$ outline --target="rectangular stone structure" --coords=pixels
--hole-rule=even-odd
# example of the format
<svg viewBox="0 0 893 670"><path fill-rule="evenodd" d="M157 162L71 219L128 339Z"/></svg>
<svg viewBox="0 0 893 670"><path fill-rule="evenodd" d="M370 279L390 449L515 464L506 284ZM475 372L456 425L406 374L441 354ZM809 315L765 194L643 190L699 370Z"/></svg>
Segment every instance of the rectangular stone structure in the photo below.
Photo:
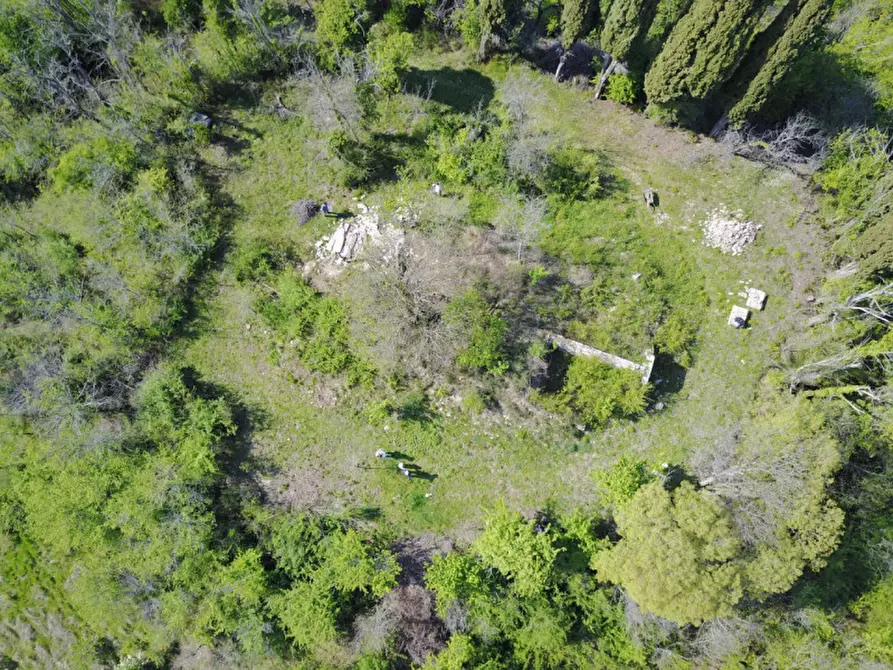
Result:
<svg viewBox="0 0 893 670"><path fill-rule="evenodd" d="M646 362L642 365L579 342L548 331L540 331L540 335L548 342L570 354L596 358L601 361L616 368L638 371L641 375L642 383L647 384L650 380L654 365L655 357L653 351L645 354Z"/></svg>
<svg viewBox="0 0 893 670"><path fill-rule="evenodd" d="M759 311L763 310L768 295L763 291L752 287L747 289L746 307Z"/></svg>
<svg viewBox="0 0 893 670"><path fill-rule="evenodd" d="M747 323L750 313L748 309L736 305L732 307L730 315L728 319L728 325L738 328L743 327Z"/></svg>

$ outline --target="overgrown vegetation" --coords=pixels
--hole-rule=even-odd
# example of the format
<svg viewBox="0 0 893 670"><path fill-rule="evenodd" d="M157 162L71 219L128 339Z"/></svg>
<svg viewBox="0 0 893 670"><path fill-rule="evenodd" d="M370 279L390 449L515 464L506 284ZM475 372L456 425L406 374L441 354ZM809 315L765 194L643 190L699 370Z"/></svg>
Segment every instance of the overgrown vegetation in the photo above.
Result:
<svg viewBox="0 0 893 670"><path fill-rule="evenodd" d="M850 668L893 662L893 393L893 191L890 50L893 16L880 0L693 0L533 3L475 0L463 3L259 0L206 1L10 0L0 16L0 667L245 668ZM740 257L699 244L703 218L726 204L763 228ZM650 376L556 349L552 332L640 364L656 355ZM769 303L741 330L725 326L728 310L750 285L770 290Z"/></svg>

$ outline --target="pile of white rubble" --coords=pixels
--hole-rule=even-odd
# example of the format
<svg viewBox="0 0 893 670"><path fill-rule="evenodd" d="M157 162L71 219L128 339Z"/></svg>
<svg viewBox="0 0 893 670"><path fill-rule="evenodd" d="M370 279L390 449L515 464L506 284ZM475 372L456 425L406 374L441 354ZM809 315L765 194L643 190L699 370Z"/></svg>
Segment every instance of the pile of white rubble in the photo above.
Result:
<svg viewBox="0 0 893 670"><path fill-rule="evenodd" d="M720 250L724 253L735 255L741 254L747 245L755 240L761 227L753 222L745 219L742 211L730 212L724 205L708 213L706 220L701 223L704 233L704 244Z"/></svg>
<svg viewBox="0 0 893 670"><path fill-rule="evenodd" d="M359 202L359 213L355 216L341 221L333 233L324 237L316 242L316 255L320 264L343 265L355 259L368 241L373 245L396 251L403 245L404 232L390 223L382 224L375 208L370 208Z"/></svg>

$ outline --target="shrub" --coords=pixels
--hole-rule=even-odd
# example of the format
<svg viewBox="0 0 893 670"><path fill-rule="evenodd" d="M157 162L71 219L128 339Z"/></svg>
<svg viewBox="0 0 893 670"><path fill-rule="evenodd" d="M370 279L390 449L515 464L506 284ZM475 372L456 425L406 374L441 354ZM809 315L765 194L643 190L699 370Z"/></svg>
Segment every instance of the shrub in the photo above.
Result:
<svg viewBox="0 0 893 670"><path fill-rule="evenodd" d="M596 359L578 356L573 359L568 369L564 387L559 395L559 404L574 412L587 423L594 426L602 425L613 416L634 416L643 412L649 387L641 382L640 374L636 371L616 369Z"/></svg>
<svg viewBox="0 0 893 670"><path fill-rule="evenodd" d="M543 192L561 195L568 199L575 199L584 200L597 198L602 193L602 165L597 155L577 148L563 148L554 152L551 156L550 163L544 172Z"/></svg>
<svg viewBox="0 0 893 670"><path fill-rule="evenodd" d="M55 192L60 193L69 189L87 189L95 186L102 189L114 188L126 179L136 167L137 155L133 145L127 142L103 136L95 139L81 142L75 145L61 156L58 163L47 172Z"/></svg>
<svg viewBox="0 0 893 670"><path fill-rule="evenodd" d="M602 502L607 506L617 508L629 501L641 487L650 481L652 477L647 470L645 462L623 456L615 462L611 468L605 471L596 472L593 477L598 488Z"/></svg>
<svg viewBox="0 0 893 670"><path fill-rule="evenodd" d="M316 5L315 10L317 23L316 30L316 37L329 48L321 48L319 52L326 66L331 68L334 64L334 57L350 48L359 35L366 8L362 0L324 0Z"/></svg>
<svg viewBox="0 0 893 670"><path fill-rule="evenodd" d="M486 563L494 567L507 578L512 580L516 592L524 598L540 594L545 590L551 578L554 561L560 550L553 546L550 532L545 531L541 532L535 527L535 522L524 518L502 505L488 518L484 532L474 543L474 551Z"/></svg>
<svg viewBox="0 0 893 670"><path fill-rule="evenodd" d="M862 132L852 131L843 132L832 140L829 153L820 172L816 175L815 180L824 191L831 195L827 200L831 205L833 213L838 216L851 216L863 208L874 192L875 185L887 169L888 159L886 151L888 139L879 131L874 128Z"/></svg>
<svg viewBox="0 0 893 670"><path fill-rule="evenodd" d="M400 88L399 72L407 67L409 57L413 48L413 38L411 34L405 31L392 29L390 25L382 22L375 25L370 32L370 39L367 49L370 60L376 69L375 81L386 94L393 94L399 92Z"/></svg>
<svg viewBox="0 0 893 670"><path fill-rule="evenodd" d="M640 86L630 75L624 74L615 74L610 76L605 92L606 98L615 102L626 105L633 105L639 96Z"/></svg>
<svg viewBox="0 0 893 670"><path fill-rule="evenodd" d="M258 300L255 307L268 324L276 330L280 337L291 345L309 369L328 374L347 372L350 383L365 383L370 381L372 372L368 365L356 357L352 351L348 317L343 303L336 298L320 295L294 271L286 270L278 278L274 285L276 292L274 297L265 296Z"/></svg>
<svg viewBox="0 0 893 670"><path fill-rule="evenodd" d="M486 593L487 587L482 566L472 556L455 552L444 555L436 555L427 568L425 575L425 585L436 594L436 606L438 614L445 618L450 607L455 601L467 601Z"/></svg>
<svg viewBox="0 0 893 670"><path fill-rule="evenodd" d="M505 355L504 342L508 327L506 321L496 314L491 313L491 309L479 292L472 290L450 302L444 313L445 320L454 328L463 333L468 333L466 346L459 351L457 361L463 368L484 370L488 373L498 375L507 371L508 365Z"/></svg>

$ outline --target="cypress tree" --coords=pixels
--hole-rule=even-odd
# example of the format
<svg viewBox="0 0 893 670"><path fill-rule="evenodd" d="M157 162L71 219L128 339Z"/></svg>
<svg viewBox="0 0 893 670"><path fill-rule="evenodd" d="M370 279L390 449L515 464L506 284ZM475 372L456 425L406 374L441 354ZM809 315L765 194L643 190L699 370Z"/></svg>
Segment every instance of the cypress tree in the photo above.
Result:
<svg viewBox="0 0 893 670"><path fill-rule="evenodd" d="M587 21L587 16L589 12L589 4L588 0L565 0L562 4L562 9L560 22L562 34L562 45L564 49L569 49L579 39L583 32Z"/></svg>
<svg viewBox="0 0 893 670"><path fill-rule="evenodd" d="M709 96L731 76L746 51L760 16L757 7L761 4L760 0L695 0L691 9L676 26L646 76L645 89L650 103L667 103L689 98L700 100Z"/></svg>
<svg viewBox="0 0 893 670"><path fill-rule="evenodd" d="M629 56L635 41L651 21L656 4L656 0L614 0L609 9L601 35L601 47L616 60L624 60Z"/></svg>
<svg viewBox="0 0 893 670"><path fill-rule="evenodd" d="M557 82L563 67L570 53L570 49L583 33L589 13L589 0L565 0L562 5L561 20L561 45L563 50L554 77Z"/></svg>
<svg viewBox="0 0 893 670"><path fill-rule="evenodd" d="M765 106L773 91L777 88L801 55L814 42L831 10L833 0L792 0L785 14L781 30L772 30L780 21L775 22L757 42L752 50L755 54L754 65L742 74L745 81L749 80L746 92L728 113L731 124L740 125L747 118L760 112ZM760 43L768 43L771 39L771 45L767 48Z"/></svg>

